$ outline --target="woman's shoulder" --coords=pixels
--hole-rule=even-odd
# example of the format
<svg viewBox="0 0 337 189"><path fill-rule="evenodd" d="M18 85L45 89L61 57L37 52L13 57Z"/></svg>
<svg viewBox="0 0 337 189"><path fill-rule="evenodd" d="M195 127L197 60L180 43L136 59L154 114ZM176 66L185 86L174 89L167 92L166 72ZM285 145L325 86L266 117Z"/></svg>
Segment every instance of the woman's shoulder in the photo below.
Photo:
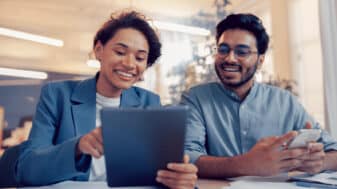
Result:
<svg viewBox="0 0 337 189"><path fill-rule="evenodd" d="M43 93L45 92L52 91L53 93L58 92L67 93L71 93L76 86L80 83L80 81L66 80L68 81L64 81L50 82L43 85L42 88L41 92Z"/></svg>
<svg viewBox="0 0 337 189"><path fill-rule="evenodd" d="M127 90L130 96L130 94L136 95L142 104L147 105L155 105L157 106L161 104L159 95L146 89L139 87L133 86Z"/></svg>

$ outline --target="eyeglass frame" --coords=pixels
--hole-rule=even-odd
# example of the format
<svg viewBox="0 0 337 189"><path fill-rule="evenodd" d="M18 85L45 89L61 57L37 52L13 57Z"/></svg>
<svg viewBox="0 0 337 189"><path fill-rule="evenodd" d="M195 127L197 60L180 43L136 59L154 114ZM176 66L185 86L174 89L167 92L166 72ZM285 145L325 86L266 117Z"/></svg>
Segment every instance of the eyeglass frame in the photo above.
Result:
<svg viewBox="0 0 337 189"><path fill-rule="evenodd" d="M227 57L228 57L232 50L234 53L234 55L236 59L246 59L252 55L253 54L258 54L259 56L259 52L257 51L252 51L249 46L241 44L234 46L236 47L230 47L228 44L222 43L215 48L216 49L216 53L222 56ZM227 53L223 53L219 50L221 46L225 46L228 47L229 51ZM248 52L247 53L243 55L238 53L238 48L240 51L240 48L244 48L248 50Z"/></svg>

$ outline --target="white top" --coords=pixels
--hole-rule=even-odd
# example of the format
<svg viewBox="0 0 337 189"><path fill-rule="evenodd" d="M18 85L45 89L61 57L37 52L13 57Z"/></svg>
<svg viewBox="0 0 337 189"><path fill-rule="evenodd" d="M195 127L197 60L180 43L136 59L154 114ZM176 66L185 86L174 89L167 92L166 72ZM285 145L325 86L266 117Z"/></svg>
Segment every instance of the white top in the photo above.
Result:
<svg viewBox="0 0 337 189"><path fill-rule="evenodd" d="M90 172L89 181L106 181L106 172L104 155L97 159L93 157L92 158L91 168ZM105 97L96 92L96 127L101 127L100 110L104 107L119 107L120 103L120 97L115 98L111 98Z"/></svg>

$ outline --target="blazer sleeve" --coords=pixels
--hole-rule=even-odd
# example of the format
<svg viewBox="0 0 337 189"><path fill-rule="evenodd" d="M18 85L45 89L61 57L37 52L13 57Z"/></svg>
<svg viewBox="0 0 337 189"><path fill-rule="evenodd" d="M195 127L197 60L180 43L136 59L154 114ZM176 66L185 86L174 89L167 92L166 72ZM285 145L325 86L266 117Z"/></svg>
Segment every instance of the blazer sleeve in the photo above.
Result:
<svg viewBox="0 0 337 189"><path fill-rule="evenodd" d="M79 137L75 137L65 141L63 143L54 145L53 138L58 136L58 131L57 125L59 121L60 113L62 110L59 105L63 105L62 98L55 92L50 84L43 86L41 92L40 99L38 103L32 129L28 140L28 144L20 155L17 166L17 178L20 183L26 185L45 185L54 183L65 180L75 180L75 178L79 178L78 180L88 180L88 175L90 163L87 164L87 168L79 170L77 167L75 159L75 154L76 146L79 140Z"/></svg>
<svg viewBox="0 0 337 189"><path fill-rule="evenodd" d="M24 142L19 145L8 148L0 158L0 188L5 187L16 187L20 186L16 178L15 173L15 166L17 162L19 155L22 149L26 146L27 142Z"/></svg>

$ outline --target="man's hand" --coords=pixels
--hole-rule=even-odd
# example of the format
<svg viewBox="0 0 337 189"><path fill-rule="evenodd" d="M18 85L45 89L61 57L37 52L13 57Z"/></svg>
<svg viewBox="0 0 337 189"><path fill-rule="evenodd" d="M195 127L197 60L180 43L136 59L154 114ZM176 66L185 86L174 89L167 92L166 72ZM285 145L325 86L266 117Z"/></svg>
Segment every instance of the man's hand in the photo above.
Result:
<svg viewBox="0 0 337 189"><path fill-rule="evenodd" d="M302 165L295 170L307 172L311 174L319 173L319 172L323 171L324 160L325 158L324 146L322 143L318 143L314 142L315 143L309 143L306 150L307 150L307 154L300 157L299 159L302 160Z"/></svg>
<svg viewBox="0 0 337 189"><path fill-rule="evenodd" d="M166 167L170 170L159 170L157 173L156 181L161 183L172 189L192 189L195 187L197 180L197 167L193 164L187 162L189 162L189 158L186 154L184 157L184 163L169 163Z"/></svg>
<svg viewBox="0 0 337 189"><path fill-rule="evenodd" d="M79 143L78 141L76 156L78 156L82 154L88 154L96 158L98 158L102 156L104 152L103 151L103 145L102 132L101 127L98 127L87 134L81 137Z"/></svg>
<svg viewBox="0 0 337 189"><path fill-rule="evenodd" d="M291 170L295 169L301 166L302 161L298 158L306 153L306 149L284 149L284 145L294 138L298 134L294 130L284 135L278 137L276 136L272 137L268 137L260 140L249 152L243 155L245 166L249 175L266 176L270 176L274 175Z"/></svg>
<svg viewBox="0 0 337 189"><path fill-rule="evenodd" d="M307 149L307 154L300 157L300 158L302 161L302 163L300 167L295 170L297 170L307 172L311 174L319 173L319 172L323 171L324 161L325 157L324 146L322 143L318 143L313 141L313 142L308 144ZM306 122L305 129L312 129L312 124L311 126L310 122Z"/></svg>

